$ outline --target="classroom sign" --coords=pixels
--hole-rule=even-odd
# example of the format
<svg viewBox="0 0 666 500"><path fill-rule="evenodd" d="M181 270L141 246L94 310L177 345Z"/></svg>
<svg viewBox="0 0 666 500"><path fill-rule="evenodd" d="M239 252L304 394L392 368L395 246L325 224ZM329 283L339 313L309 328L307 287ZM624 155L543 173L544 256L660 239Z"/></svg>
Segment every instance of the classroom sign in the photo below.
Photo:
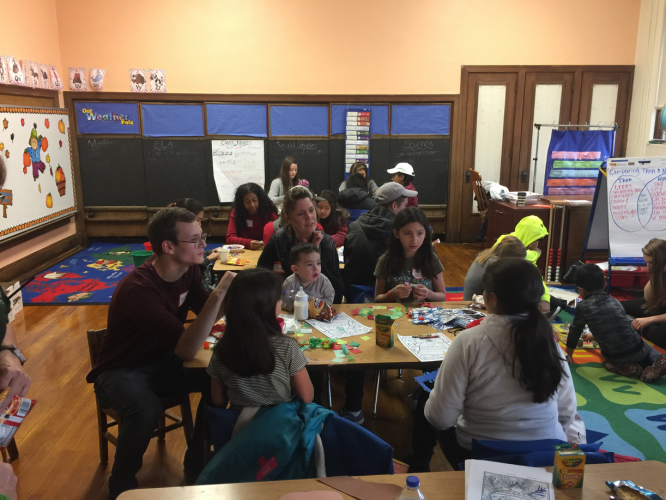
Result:
<svg viewBox="0 0 666 500"><path fill-rule="evenodd" d="M98 134L140 134L139 119L139 109L137 103L121 103L77 102L75 106L76 108L77 124L79 133Z"/></svg>
<svg viewBox="0 0 666 500"><path fill-rule="evenodd" d="M61 109L39 108L0 107L0 150L7 169L7 177L4 185L0 191L0 240L57 219L69 216L76 210L69 122L67 110Z"/></svg>
<svg viewBox="0 0 666 500"><path fill-rule="evenodd" d="M212 158L214 177L220 203L232 202L237 189L240 185L250 182L256 183L264 189L265 178L264 140L212 140Z"/></svg>

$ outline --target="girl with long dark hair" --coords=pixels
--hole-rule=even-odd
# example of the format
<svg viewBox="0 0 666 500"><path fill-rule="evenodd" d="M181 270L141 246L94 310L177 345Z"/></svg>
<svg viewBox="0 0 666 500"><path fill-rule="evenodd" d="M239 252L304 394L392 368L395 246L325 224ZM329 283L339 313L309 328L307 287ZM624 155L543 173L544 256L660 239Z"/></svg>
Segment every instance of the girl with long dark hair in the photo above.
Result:
<svg viewBox="0 0 666 500"><path fill-rule="evenodd" d="M277 219L277 208L262 188L257 183L247 183L238 187L235 194L233 208L230 215L226 239L226 244L240 244L251 250L261 249L263 245L263 230L265 225Z"/></svg>
<svg viewBox="0 0 666 500"><path fill-rule="evenodd" d="M642 249L644 259L650 273L650 279L644 290L644 298L635 299L621 302L627 314L635 318L632 323L632 327L636 330L645 338L661 348L666 348L666 241L654 238Z"/></svg>
<svg viewBox="0 0 666 500"><path fill-rule="evenodd" d="M489 314L481 323L457 336L447 352L424 410L425 416L434 429L440 432L437 436L445 456L454 467L471 456L472 440L529 440L552 439L567 440L566 431L574 420L576 409L576 397L569 369L564 355L554 339L551 326L538 307L543 290L541 275L535 266L523 259L508 258L499 260L487 266L483 279L485 303Z"/></svg>
<svg viewBox="0 0 666 500"><path fill-rule="evenodd" d="M406 208L396 215L386 253L382 255L377 263L374 274L376 278L375 291L375 302L405 302L446 301L446 291L442 273L444 268L432 248L430 228L425 214L419 208Z"/></svg>
<svg viewBox="0 0 666 500"><path fill-rule="evenodd" d="M298 166L295 159L290 156L286 156L282 163L279 176L272 181L268 195L271 200L277 205L282 203L284 195L293 187L299 185Z"/></svg>
<svg viewBox="0 0 666 500"><path fill-rule="evenodd" d="M271 406L292 400L295 395L307 404L313 401L313 388L306 368L307 360L294 340L283 335L277 320L282 304L281 297L282 291L281 280L276 274L264 269L258 268L239 273L232 283L223 301L223 309L226 315L226 326L225 333L215 346L207 372L211 377L211 395L215 405L224 408L230 402L232 408L237 409L247 406Z"/></svg>
<svg viewBox="0 0 666 500"><path fill-rule="evenodd" d="M356 173L360 174L364 177L368 179L368 185L370 194L374 198L376 192L378 188L376 182L369 177L367 164L361 161L357 161L351 165L349 174L350 176ZM339 187L339 191L344 191L347 187L347 182L346 180L341 183Z"/></svg>
<svg viewBox="0 0 666 500"><path fill-rule="evenodd" d="M338 207L336 195L332 190L323 190L319 196L315 198L317 202L317 209L319 217L319 221L325 233L330 235L334 242L336 247L343 246L346 235L348 231L349 213L342 208Z"/></svg>

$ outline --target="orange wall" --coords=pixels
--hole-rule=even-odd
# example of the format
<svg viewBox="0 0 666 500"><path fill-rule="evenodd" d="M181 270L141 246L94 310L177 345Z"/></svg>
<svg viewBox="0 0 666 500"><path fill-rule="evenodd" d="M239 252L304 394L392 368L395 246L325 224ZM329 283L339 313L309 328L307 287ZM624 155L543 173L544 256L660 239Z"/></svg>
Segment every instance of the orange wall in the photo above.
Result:
<svg viewBox="0 0 666 500"><path fill-rule="evenodd" d="M56 66L62 73L61 57L55 0L32 0L28 2L19 0L5 1L1 5L0 14L2 18L2 37L0 53L4 55L10 55L20 60L25 59Z"/></svg>
<svg viewBox="0 0 666 500"><path fill-rule="evenodd" d="M63 68L70 66L97 67L108 70L104 91L129 91L129 68L165 68L169 92L224 93L459 93L461 65L634 64L640 0L419 0L411 3L404 0L189 0L116 0L112 1L56 0Z"/></svg>

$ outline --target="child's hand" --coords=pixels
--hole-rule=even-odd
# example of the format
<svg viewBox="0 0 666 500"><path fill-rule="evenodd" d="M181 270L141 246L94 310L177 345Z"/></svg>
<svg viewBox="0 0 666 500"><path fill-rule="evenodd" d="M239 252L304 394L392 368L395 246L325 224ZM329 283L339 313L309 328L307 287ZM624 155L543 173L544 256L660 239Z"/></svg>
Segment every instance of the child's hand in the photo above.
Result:
<svg viewBox="0 0 666 500"><path fill-rule="evenodd" d="M406 299L410 295L412 291L412 287L409 285L401 284L393 288L390 292L391 297L395 298Z"/></svg>
<svg viewBox="0 0 666 500"><path fill-rule="evenodd" d="M250 244L250 249L253 250L258 250L262 248L263 247L263 243L262 241L252 240Z"/></svg>
<svg viewBox="0 0 666 500"><path fill-rule="evenodd" d="M652 319L653 318L650 317L646 318L637 318L632 321L631 325L634 329L638 331L642 328L646 327L652 324Z"/></svg>
<svg viewBox="0 0 666 500"><path fill-rule="evenodd" d="M218 259L219 257L217 250L213 250L207 257L210 262L212 262Z"/></svg>
<svg viewBox="0 0 666 500"><path fill-rule="evenodd" d="M419 284L415 287L413 287L413 296L415 300L416 301L421 302L426 300L428 295L430 291L428 288L421 284Z"/></svg>
<svg viewBox="0 0 666 500"><path fill-rule="evenodd" d="M323 235L322 233L318 231L314 231L314 232L311 239L311 243L318 247L319 247L320 243L323 239Z"/></svg>
<svg viewBox="0 0 666 500"><path fill-rule="evenodd" d="M582 335L582 339L587 342L591 342L594 341L594 336L590 333L585 333Z"/></svg>
<svg viewBox="0 0 666 500"><path fill-rule="evenodd" d="M567 361L569 363L573 363L573 355L576 349L568 347L565 349Z"/></svg>

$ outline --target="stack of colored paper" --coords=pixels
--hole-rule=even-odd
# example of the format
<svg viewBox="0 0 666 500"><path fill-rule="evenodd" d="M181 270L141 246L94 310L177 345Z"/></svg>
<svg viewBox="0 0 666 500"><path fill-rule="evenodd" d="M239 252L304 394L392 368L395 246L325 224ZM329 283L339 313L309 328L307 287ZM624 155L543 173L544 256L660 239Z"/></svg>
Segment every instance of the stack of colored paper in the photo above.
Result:
<svg viewBox="0 0 666 500"><path fill-rule="evenodd" d="M346 174L349 174L352 165L357 161L362 161L369 167L370 145L370 109L362 111L347 111L346 138L345 169Z"/></svg>

